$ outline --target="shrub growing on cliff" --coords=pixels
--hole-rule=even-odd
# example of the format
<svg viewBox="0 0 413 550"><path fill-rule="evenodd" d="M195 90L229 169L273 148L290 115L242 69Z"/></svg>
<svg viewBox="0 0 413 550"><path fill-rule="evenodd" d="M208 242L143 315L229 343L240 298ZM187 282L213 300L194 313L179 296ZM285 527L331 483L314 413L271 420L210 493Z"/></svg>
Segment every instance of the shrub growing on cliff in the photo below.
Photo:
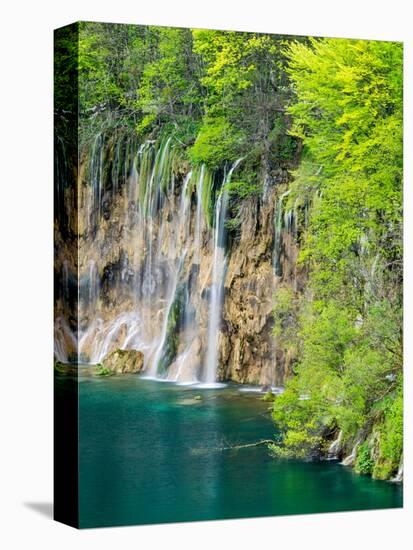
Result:
<svg viewBox="0 0 413 550"><path fill-rule="evenodd" d="M357 473L366 474L371 474L373 469L374 462L371 456L371 451L368 442L364 442L358 449L357 456L355 464L355 469Z"/></svg>
<svg viewBox="0 0 413 550"><path fill-rule="evenodd" d="M196 164L200 164L204 163L211 169L216 169L223 165L224 161L229 161L237 156L237 147L242 137L242 133L238 131L223 117L217 118L207 118L205 119L194 144L190 150L189 155L192 161Z"/></svg>
<svg viewBox="0 0 413 550"><path fill-rule="evenodd" d="M308 44L292 43L288 50L289 72L297 95L289 109L293 119L292 133L302 139L306 148L306 161L292 186L292 195L296 195L304 189L309 210L301 241L300 261L305 265L309 274L306 291L296 314L290 296L281 293L276 304L276 330L281 338L292 341L298 334L299 354L295 378L287 383L285 393L275 400L273 417L283 432L283 453L301 457L306 449L310 453L320 447L317 437L326 438L334 428L342 431L343 443L353 441L360 431L369 434L374 430L379 432L378 451L373 453L366 443L360 447L356 467L361 472L386 479L393 475L401 456L401 393L400 384L402 360L401 306L401 231L402 119L401 102L402 50L400 44L344 40L314 39ZM282 328L292 322L294 328L284 336Z"/></svg>
<svg viewBox="0 0 413 550"><path fill-rule="evenodd" d="M381 424L379 430L379 444L378 457L373 469L373 476L378 479L388 479L396 475L402 457L403 449L403 399L401 389L399 389L395 398L390 397L383 402L384 414L384 420Z"/></svg>

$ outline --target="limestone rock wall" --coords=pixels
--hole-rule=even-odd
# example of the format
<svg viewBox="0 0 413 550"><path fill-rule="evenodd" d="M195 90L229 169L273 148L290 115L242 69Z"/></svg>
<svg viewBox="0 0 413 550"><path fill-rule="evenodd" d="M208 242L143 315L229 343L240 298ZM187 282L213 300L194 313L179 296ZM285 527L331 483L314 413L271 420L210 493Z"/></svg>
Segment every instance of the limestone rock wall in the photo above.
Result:
<svg viewBox="0 0 413 550"><path fill-rule="evenodd" d="M185 381L202 377L207 349L209 307L211 290L214 241L213 229L203 219L201 224L196 187L190 193L184 190L190 167L183 167L160 198L154 195L159 204L150 218L143 218L138 202L140 178L130 169L109 188L90 184L90 159L86 155L81 162L78 189L78 237L79 323L77 336L63 323L57 325L57 347L63 350L58 359L63 360L72 355L78 344L81 362L97 363L112 356L115 350L130 349L142 352L144 361L138 370L148 370L161 351L170 360L166 368L168 377ZM273 332L273 303L277 285L282 284L297 289L304 275L296 270L297 244L291 231L284 228L278 243L282 274L274 269L276 209L281 192L287 188L289 179L287 171L281 169L269 176L265 197L257 195L243 201L239 215L241 223L239 232L229 235L224 285L221 328L218 343L217 379L250 384L281 385L290 373L290 361L277 347ZM55 266L63 287L71 281L65 264ZM64 238L57 245L65 247ZM114 155L113 147L106 155ZM148 277L148 261L151 271Z"/></svg>

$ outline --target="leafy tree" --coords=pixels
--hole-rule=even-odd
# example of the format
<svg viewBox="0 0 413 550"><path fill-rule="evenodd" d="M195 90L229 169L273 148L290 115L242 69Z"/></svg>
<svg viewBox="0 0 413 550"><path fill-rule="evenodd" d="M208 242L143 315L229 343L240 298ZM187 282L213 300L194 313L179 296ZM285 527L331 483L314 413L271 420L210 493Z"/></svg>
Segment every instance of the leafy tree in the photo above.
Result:
<svg viewBox="0 0 413 550"><path fill-rule="evenodd" d="M299 456L305 444L310 450L320 449L319 437L327 439L337 430L342 430L344 444L378 429L378 455L382 456L388 442L383 428L390 420L389 412L377 414L381 403L399 399L401 388L401 238L402 126L402 49L400 44L392 43L328 39L311 39L310 44L292 43L287 48L288 70L296 96L288 109L293 118L291 133L303 140L305 148L303 163L296 172L289 201L300 199L310 205L308 225L303 228L300 261L308 267L309 278L296 323L300 351L296 368L296 377L287 385L285 394L275 400L274 419L284 430L284 444L279 452ZM356 468L366 473L371 472L377 477L388 477L396 470L402 448L396 444L386 467L381 469L370 463L370 448L367 443L360 447ZM289 420L292 411L295 424ZM392 415L401 415L398 408ZM393 424L402 423L399 417Z"/></svg>
<svg viewBox="0 0 413 550"><path fill-rule="evenodd" d="M153 54L153 58L145 65L138 90L137 106L142 110L143 116L137 127L139 134L144 133L155 124L159 126L166 124L168 129L169 125L180 133L181 139L191 139L197 127L193 122L200 118L201 86L199 80L200 62L192 47L192 32L187 29L163 28L153 28L152 32L156 35L156 47Z"/></svg>

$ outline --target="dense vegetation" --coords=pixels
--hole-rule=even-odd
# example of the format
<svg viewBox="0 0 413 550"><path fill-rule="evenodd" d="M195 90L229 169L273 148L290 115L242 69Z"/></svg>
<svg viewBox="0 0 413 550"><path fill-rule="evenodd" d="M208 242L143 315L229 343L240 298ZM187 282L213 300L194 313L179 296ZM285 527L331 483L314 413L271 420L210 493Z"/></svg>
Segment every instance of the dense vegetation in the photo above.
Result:
<svg viewBox="0 0 413 550"><path fill-rule="evenodd" d="M239 226L238 212L245 200L266 201L265 188L278 185L273 170L288 169L292 177L284 207L297 209L299 261L306 274L306 287L295 292L288 285L279 284L274 300L275 336L278 346L293 359L294 376L288 381L285 392L274 400L273 417L283 435L272 451L279 456L301 458L323 454L339 433L343 454L357 444L356 471L387 479L396 474L402 452L402 46L396 43L327 39L304 39L262 34L82 23L80 29L78 61L81 81L79 100L82 143L87 145L97 132L131 133L141 140L164 140L171 135L176 153L174 169L182 172L189 163L197 170L203 164L210 175L210 183L205 188L204 207L209 216L224 174L239 157L244 159L229 186L230 200L229 231L236 237Z"/></svg>
<svg viewBox="0 0 413 550"><path fill-rule="evenodd" d="M162 140L172 135L176 155L181 164L188 161L194 166L204 165L215 177L205 204L206 214L210 217L214 195L223 181L223 175L237 158L244 158L230 189L233 219L228 223L235 231L237 227L237 211L243 199L260 193L270 178L273 167L289 166L299 150L299 140L286 132L290 117L285 111L285 105L290 93L286 64L285 45L289 40L281 36L217 31L81 23L79 46L79 77L81 81L79 100L81 143L86 145L99 132L106 131L133 132L140 140L151 139Z"/></svg>
<svg viewBox="0 0 413 550"><path fill-rule="evenodd" d="M276 298L275 316L280 344L294 353L296 358L295 377L288 382L285 393L275 401L273 417L283 431L283 442L273 448L278 455L302 457L325 450L326 442L340 431L343 447L359 443L355 469L378 478L389 478L397 472L402 451L402 200L402 49L401 44L336 40L313 40L308 44L291 44L287 51L289 62L288 70L295 95L289 108L294 121L291 132L303 140L305 152L291 188L290 200L306 201L311 204L308 224L302 234L300 260L307 265L309 275L305 292L300 296L282 288Z"/></svg>

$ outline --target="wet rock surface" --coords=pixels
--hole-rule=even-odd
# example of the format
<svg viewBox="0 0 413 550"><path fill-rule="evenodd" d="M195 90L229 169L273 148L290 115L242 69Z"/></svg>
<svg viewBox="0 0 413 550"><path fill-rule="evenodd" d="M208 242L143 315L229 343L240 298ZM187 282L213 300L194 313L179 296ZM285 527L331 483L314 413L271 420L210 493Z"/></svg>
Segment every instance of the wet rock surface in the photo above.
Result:
<svg viewBox="0 0 413 550"><path fill-rule="evenodd" d="M107 369L116 374L136 374L142 371L144 363L144 356L142 352L134 350L122 350L118 349L109 354L102 362L103 368Z"/></svg>
<svg viewBox="0 0 413 550"><path fill-rule="evenodd" d="M206 176L199 172L190 176L189 169L163 185L163 191L152 189L153 194L138 199L143 178L147 177L147 190L156 176L134 173L130 165L123 173L131 175L106 182L94 180L89 172L91 159L85 156L80 165L79 255L75 258L81 284L78 299L79 322L71 327L60 321L55 324L58 359L64 362L78 350L81 361L94 364L102 363L113 372L142 372L184 382L204 381L211 350L211 303L216 292L216 269L216 235L214 222L207 222L200 198ZM277 201L288 183L287 171L271 174L271 183L264 196L256 196L244 202L239 214L241 223L237 238L227 238L225 253L220 249L222 277L222 303L220 307L219 333L212 343L216 350L216 380L261 385L281 385L290 374L292 360L277 349L273 331L274 296L278 283L297 289L303 276L296 268L297 244L292 233L283 229L279 241L280 275L274 269L274 247L277 243L274 224ZM62 281L63 292L70 293L73 285L66 265L57 264L56 269ZM112 146L103 154L110 165L115 150ZM129 358L122 349L143 351L145 357L128 350ZM67 318L66 312L59 310L59 300L56 309L62 319ZM98 162L100 152L97 148L94 153ZM148 162L153 162L153 157L148 154ZM146 213L144 206L153 209ZM170 168L165 165L162 174Z"/></svg>

